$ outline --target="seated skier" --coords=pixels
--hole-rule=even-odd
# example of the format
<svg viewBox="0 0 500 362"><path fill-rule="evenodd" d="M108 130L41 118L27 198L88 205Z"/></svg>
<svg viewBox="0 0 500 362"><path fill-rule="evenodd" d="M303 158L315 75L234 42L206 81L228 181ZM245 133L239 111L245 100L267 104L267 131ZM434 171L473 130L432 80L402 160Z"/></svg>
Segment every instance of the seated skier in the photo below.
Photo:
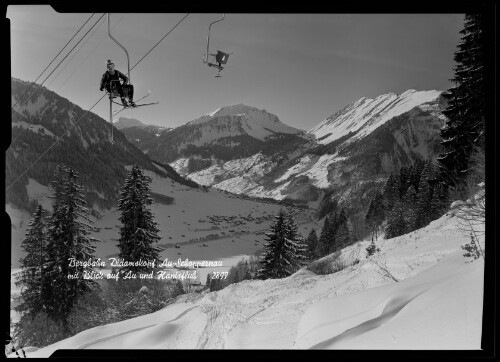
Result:
<svg viewBox="0 0 500 362"><path fill-rule="evenodd" d="M218 64L219 69L223 69L222 64L226 64L229 54L223 52L219 50L218 50L216 55L215 56L216 61Z"/></svg>
<svg viewBox="0 0 500 362"><path fill-rule="evenodd" d="M133 91L134 93L133 85L128 84L128 77L121 72L115 69L115 65L111 60L107 60L106 64L107 66L107 71L103 75L101 79L100 87L100 91L104 91L104 87L111 94L113 89L112 88L112 83L113 81L113 86L117 91L121 99L123 106L126 107L130 106L135 107L136 105L133 100ZM125 98L127 95L129 102L128 104ZM119 83L122 79L123 84Z"/></svg>

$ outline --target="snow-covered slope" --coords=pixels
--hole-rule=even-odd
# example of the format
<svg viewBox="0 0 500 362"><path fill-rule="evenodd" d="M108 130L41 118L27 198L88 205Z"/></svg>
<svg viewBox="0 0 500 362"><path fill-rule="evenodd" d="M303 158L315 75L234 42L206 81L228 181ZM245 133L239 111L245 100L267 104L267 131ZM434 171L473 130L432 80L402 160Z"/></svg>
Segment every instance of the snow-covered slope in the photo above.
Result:
<svg viewBox="0 0 500 362"><path fill-rule="evenodd" d="M261 281L246 281L231 285L223 290L202 295L187 295L160 311L133 319L91 329L42 349L28 353L30 357L46 357L61 348L80 349L123 349L204 349L216 348L239 349L425 349L451 349L468 350L480 348L482 328L482 311L484 262L482 258L472 261L464 257L460 246L469 242L469 234L459 229L459 219L451 214L447 214L424 228L403 236L376 242L382 251L366 260L367 240L343 249L341 257L348 262L359 261L339 272L328 275L317 275L310 271L302 270L287 278ZM383 275L377 264L384 265L399 282ZM484 237L481 241L484 249Z"/></svg>
<svg viewBox="0 0 500 362"><path fill-rule="evenodd" d="M351 140L359 139L369 134L389 120L404 113L405 113L418 106L436 100L443 92L434 90L428 91L417 91L411 89L399 95L392 93L381 95L374 99L364 97L340 110L307 132L315 135L319 143L323 144L327 144L336 140L352 132L356 133Z"/></svg>

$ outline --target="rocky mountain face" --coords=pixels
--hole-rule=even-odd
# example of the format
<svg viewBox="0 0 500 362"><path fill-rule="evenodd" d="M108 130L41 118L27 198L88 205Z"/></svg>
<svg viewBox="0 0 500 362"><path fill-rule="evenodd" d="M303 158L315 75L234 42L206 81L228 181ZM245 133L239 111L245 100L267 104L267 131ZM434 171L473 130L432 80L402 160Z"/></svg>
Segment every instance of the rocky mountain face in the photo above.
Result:
<svg viewBox="0 0 500 362"><path fill-rule="evenodd" d="M114 129L113 134L114 144L111 143L111 125L103 119L91 112L87 112L68 100L45 88L35 85L30 90L30 84L12 77L12 106L29 90L30 98L21 106L17 104L12 111L12 142L6 153L6 202L25 210L31 211L37 201L29 197L27 187L35 182L44 186L50 185L55 167L60 163L70 167L79 174L80 183L85 186L88 205L97 209L105 209L115 206L119 197L119 191L127 175L126 166L136 164L143 168L195 186L194 182L188 182L181 177L168 165L157 166L119 131Z"/></svg>

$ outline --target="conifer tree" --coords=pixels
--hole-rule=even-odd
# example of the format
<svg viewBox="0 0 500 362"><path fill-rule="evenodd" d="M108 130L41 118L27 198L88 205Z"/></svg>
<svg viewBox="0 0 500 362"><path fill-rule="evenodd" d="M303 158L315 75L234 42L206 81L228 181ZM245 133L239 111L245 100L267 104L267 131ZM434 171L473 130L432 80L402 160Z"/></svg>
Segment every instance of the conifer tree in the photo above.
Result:
<svg viewBox="0 0 500 362"><path fill-rule="evenodd" d="M434 220L440 217L444 213L448 206L447 199L448 201L448 188L442 183L438 182L434 182L432 188L432 194L430 204L430 219Z"/></svg>
<svg viewBox="0 0 500 362"><path fill-rule="evenodd" d="M385 219L385 212L384 199L383 195L378 191L374 196L369 206L367 213L365 217L365 221L372 231L372 240L377 238L378 231L380 226Z"/></svg>
<svg viewBox="0 0 500 362"><path fill-rule="evenodd" d="M447 119L445 125L441 131L443 153L437 158L441 166L439 176L441 181L453 187L459 186L464 183L469 172L469 161L475 146L484 148L485 112L485 101L486 97L484 72L485 66L485 59L486 39L484 14L466 14L464 29L460 31L462 37L454 58L456 63L453 81L455 85L444 95L448 102L448 108L443 112Z"/></svg>
<svg viewBox="0 0 500 362"><path fill-rule="evenodd" d="M395 205L391 212L389 213L386 230L386 239L387 239L402 235L406 233L407 227L405 217L405 207L403 201L398 201Z"/></svg>
<svg viewBox="0 0 500 362"><path fill-rule="evenodd" d="M121 212L120 220L122 224L120 228L120 236L118 245L119 251L119 258L128 263L142 263L146 265L140 265L126 266L122 268L122 272L130 271L134 273L145 272L149 273L152 269L150 263L155 262L155 268L160 261L160 252L163 250L153 244L158 242L160 238L157 224L154 220L154 215L148 206L152 204L152 199L149 194L150 188L147 177L143 173L139 166L134 165L128 175L121 192L118 208Z"/></svg>
<svg viewBox="0 0 500 362"><path fill-rule="evenodd" d="M399 175L399 193L398 197L400 201L403 199L409 186L410 182L410 170L407 166L403 166L400 168Z"/></svg>
<svg viewBox="0 0 500 362"><path fill-rule="evenodd" d="M419 191L420 178L426 163L425 161L418 159L417 159L412 168L412 170L410 174L410 185L413 186L418 195Z"/></svg>
<svg viewBox="0 0 500 362"><path fill-rule="evenodd" d="M331 253L335 251L336 245L336 235L338 227L339 222L338 217L338 211L336 211L328 217L328 227L325 235L324 252L323 256Z"/></svg>
<svg viewBox="0 0 500 362"><path fill-rule="evenodd" d="M25 255L20 260L21 273L16 285L21 288L19 303L14 309L21 314L21 318L30 318L43 311L42 284L43 276L43 265L47 258L46 245L47 239L45 227L43 220L43 215L46 211L39 204L26 231L26 236L22 243L21 247Z"/></svg>
<svg viewBox="0 0 500 362"><path fill-rule="evenodd" d="M392 210L396 202L399 198L399 175L395 175L391 173L385 184L383 189L384 205L385 210L388 211Z"/></svg>
<svg viewBox="0 0 500 362"><path fill-rule="evenodd" d="M318 259L319 258L320 258L328 254L328 253L330 242L332 238L331 232L332 228L331 224L330 219L327 215L324 220L323 226L320 235L318 246L316 249L315 253Z"/></svg>
<svg viewBox="0 0 500 362"><path fill-rule="evenodd" d="M430 183L433 177L433 167L431 161L426 161L421 174L419 182L418 191L418 198L416 208L416 228L421 228L425 226L432 220L431 205L432 191Z"/></svg>
<svg viewBox="0 0 500 362"><path fill-rule="evenodd" d="M82 186L78 184L78 175L70 168L58 166L55 173L55 179L53 183L54 193L53 213L49 222L49 240L47 244L47 261L43 279L44 301L48 314L52 319L61 321L67 328L68 317L72 309L80 297L98 285L93 279L84 279L84 273L90 271L91 267L84 266L82 262L92 260L95 247L94 243L99 240L89 236L92 227L88 224L90 220L90 212L85 206ZM72 259L75 266L70 266Z"/></svg>
<svg viewBox="0 0 500 362"><path fill-rule="evenodd" d="M277 260L276 255L279 255L285 240L285 214L281 209L278 214L274 218L274 222L270 226L270 231L266 235L265 241L267 242L264 246L266 250L261 257L261 261L262 267L258 273L259 278L263 279L274 278L278 278L277 273Z"/></svg>
<svg viewBox="0 0 500 362"><path fill-rule="evenodd" d="M303 237L298 230L298 226L293 217L291 213L288 213L286 220L286 242L284 246L286 246L288 259L284 257L284 261L289 260L287 264L285 269L290 275L299 269L307 264L308 256L308 246L306 241Z"/></svg>
<svg viewBox="0 0 500 362"><path fill-rule="evenodd" d="M351 238L348 226L348 220L345 214L345 210L341 209L337 219L337 227L335 231L335 247L333 252L340 250L348 246L351 242Z"/></svg>
<svg viewBox="0 0 500 362"><path fill-rule="evenodd" d="M61 245L64 247L65 242L63 232L64 217L63 204L64 200L65 174L67 170L63 165L58 165L54 171L54 177L51 183L53 191L52 197L52 212L47 227L48 238L46 247L47 255L46 263L42 282L43 298L43 305L49 317L55 321L59 319L59 300L61 300L60 291L57 284L53 282L52 277L57 278L62 272L63 264L68 262L62 260L63 257ZM62 282L64 288L64 282L59 279L55 279L58 283Z"/></svg>
<svg viewBox="0 0 500 362"><path fill-rule="evenodd" d="M414 187L410 186L407 191L403 200L404 210L404 214L406 229L405 233L410 232L416 229L418 215L417 202L417 194Z"/></svg>
<svg viewBox="0 0 500 362"><path fill-rule="evenodd" d="M317 248L319 242L317 234L315 230L316 229L312 229L309 234L307 239L308 251L308 255L309 261L311 261L317 258L316 253Z"/></svg>
<svg viewBox="0 0 500 362"><path fill-rule="evenodd" d="M305 264L305 254L307 250L307 246L301 235L299 234L297 225L291 215L287 215L283 210L280 210L271 227L271 231L266 234L266 238L267 244L265 244L266 250L261 258L262 264L262 269L258 271L261 279L275 278L281 278L286 277L292 274Z"/></svg>

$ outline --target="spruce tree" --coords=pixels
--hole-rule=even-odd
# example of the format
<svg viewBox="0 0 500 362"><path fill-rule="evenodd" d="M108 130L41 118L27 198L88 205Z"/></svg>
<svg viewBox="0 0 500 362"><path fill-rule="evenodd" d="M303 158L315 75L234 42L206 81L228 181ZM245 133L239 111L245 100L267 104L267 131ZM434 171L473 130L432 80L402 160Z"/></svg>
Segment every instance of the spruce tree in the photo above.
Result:
<svg viewBox="0 0 500 362"><path fill-rule="evenodd" d="M410 184L410 168L406 167L407 166L403 166L400 168L399 175L399 192L398 196L399 200L403 199Z"/></svg>
<svg viewBox="0 0 500 362"><path fill-rule="evenodd" d="M432 219L431 206L432 190L430 182L434 176L432 163L428 160L424 165L419 182L418 191L418 198L416 208L416 228L421 228L427 225Z"/></svg>
<svg viewBox="0 0 500 362"><path fill-rule="evenodd" d="M372 231L372 240L377 238L379 228L385 219L385 206L384 197L381 192L377 192L372 199L369 206L367 213L365 217L365 223L369 226Z"/></svg>
<svg viewBox="0 0 500 362"><path fill-rule="evenodd" d="M139 167L140 166L134 165L128 175L121 191L121 197L119 201L118 208L121 212L120 220L121 222L119 244L118 242L119 254L119 258L128 263L147 264L145 265L135 265L123 267L121 271L126 272L130 271L134 273L144 272L149 273L152 269L151 264L153 261L156 268L160 261L160 253L162 249L154 245L160 240L159 231L157 224L154 220L154 215L148 206L152 204L152 199L149 194L150 188L148 180Z"/></svg>
<svg viewBox="0 0 500 362"><path fill-rule="evenodd" d="M280 252L284 243L285 235L285 214L281 209L278 214L274 217L274 221L270 226L270 231L266 235L265 241L267 242L264 246L266 250L261 256L261 263L262 267L258 273L259 278L263 279L274 278L278 278L277 271L277 260L276 255L279 255Z"/></svg>
<svg viewBox="0 0 500 362"><path fill-rule="evenodd" d="M414 187L410 186L407 191L403 200L404 210L404 215L406 227L405 233L410 231L416 230L417 226L418 213L417 194Z"/></svg>
<svg viewBox="0 0 500 362"><path fill-rule="evenodd" d="M425 161L418 159L417 159L412 168L412 170L410 174L410 185L412 185L417 193L418 194L419 192L420 178L426 163Z"/></svg>
<svg viewBox="0 0 500 362"><path fill-rule="evenodd" d="M447 209L449 205L447 202L448 200L448 189L443 183L437 182L432 183L432 194L430 204L430 217L432 221L440 217Z"/></svg>
<svg viewBox="0 0 500 362"><path fill-rule="evenodd" d="M52 212L47 227L48 238L46 250L47 256L44 273L44 279L42 280L43 300L43 306L46 311L49 318L60 321L59 316L60 316L59 309L61 297L60 290L65 290L64 283L59 278L62 272L63 264L67 264L67 261L62 260L63 256L62 250L65 244L63 232L64 216L63 205L64 201L65 173L68 170L62 165L57 165L54 173L54 177L51 183L53 191L52 197ZM59 283L63 284L60 289Z"/></svg>
<svg viewBox="0 0 500 362"><path fill-rule="evenodd" d="M287 215L283 210L280 210L271 227L271 231L266 234L267 238L266 251L261 257L262 263L262 269L258 272L261 279L275 278L283 278L292 274L305 264L306 260L307 245L302 237L298 232L298 227L291 215Z"/></svg>
<svg viewBox="0 0 500 362"><path fill-rule="evenodd" d="M308 252L308 257L309 261L316 259L316 252L318 245L319 242L317 234L315 230L316 229L312 229L309 234L307 238Z"/></svg>
<svg viewBox="0 0 500 362"><path fill-rule="evenodd" d="M398 201L395 205L392 211L389 213L386 230L386 239L392 238L398 236L405 234L407 229L407 226L405 218L405 207L403 201Z"/></svg>
<svg viewBox="0 0 500 362"><path fill-rule="evenodd" d="M385 184L383 189L384 207L386 211L391 211L394 206L396 202L399 198L399 176L391 173Z"/></svg>
<svg viewBox="0 0 500 362"><path fill-rule="evenodd" d="M484 71L485 63L485 48L486 37L484 27L484 14L466 14L464 29L460 31L462 37L454 58L456 63L453 81L455 85L444 95L448 102L448 108L443 112L447 119L445 125L441 131L442 143L444 150L438 158L441 166L439 176L441 181L453 187L463 185L469 172L469 160L475 146L484 147L484 136L485 124L484 120L486 95Z"/></svg>
<svg viewBox="0 0 500 362"><path fill-rule="evenodd" d="M291 213L288 213L286 220L286 238L284 247L286 248L285 259L284 257L285 262L288 260L285 267L286 272L290 275L299 269L307 264L308 256L308 246L306 241L303 237L298 230L298 226L293 217Z"/></svg>
<svg viewBox="0 0 500 362"><path fill-rule="evenodd" d="M21 314L21 318L30 318L43 311L43 300L42 296L43 290L42 286L43 274L43 265L47 259L46 252L46 245L47 239L43 215L46 211L39 204L26 231L26 236L22 243L21 248L26 255L20 259L20 264L21 270L19 280L15 283L18 287L22 288L19 299L20 303L15 307L16 311Z"/></svg>
<svg viewBox="0 0 500 362"><path fill-rule="evenodd" d="M55 179L53 183L55 200L53 204L53 212L48 226L49 234L49 240L47 244L47 260L43 283L44 297L44 304L48 314L52 319L60 321L67 327L68 317L79 298L86 293L98 285L93 279L84 279L84 272L91 272L91 267L84 266L82 262L87 262L92 260L95 248L94 243L99 240L89 236L91 230L89 212L85 205L82 186L78 184L78 175L70 168L58 166L55 173Z"/></svg>
<svg viewBox="0 0 500 362"><path fill-rule="evenodd" d="M331 230L330 221L328 216L326 216L324 220L323 226L320 235L318 246L315 250L315 252L316 258L320 258L328 254L329 246L331 238Z"/></svg>
<svg viewBox="0 0 500 362"><path fill-rule="evenodd" d="M338 210L329 217L329 218L326 241L327 239L327 245L325 254L330 254L338 250L338 246L337 233L340 223L340 211Z"/></svg>
<svg viewBox="0 0 500 362"><path fill-rule="evenodd" d="M336 246L334 251L340 250L346 247L351 244L351 237L350 232L348 226L348 220L345 214L345 210L342 208L338 217L338 225L336 230L335 237Z"/></svg>

